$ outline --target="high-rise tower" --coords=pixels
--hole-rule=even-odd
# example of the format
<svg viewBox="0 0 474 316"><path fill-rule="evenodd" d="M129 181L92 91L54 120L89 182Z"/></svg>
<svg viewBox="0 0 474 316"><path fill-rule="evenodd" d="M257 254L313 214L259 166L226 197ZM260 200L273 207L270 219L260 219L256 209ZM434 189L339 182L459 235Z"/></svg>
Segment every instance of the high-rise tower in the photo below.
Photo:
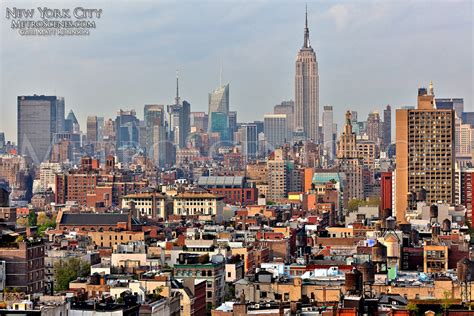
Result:
<svg viewBox="0 0 474 316"><path fill-rule="evenodd" d="M415 207L416 195L422 190L426 192L426 204L442 203L451 204L455 203L455 111L451 109L438 109L435 102L432 84L430 84L430 89L422 88L418 89L418 109L396 109L396 160L395 183L395 213L399 222L406 222L405 215L407 209Z"/></svg>
<svg viewBox="0 0 474 316"><path fill-rule="evenodd" d="M315 52L310 44L308 23L306 11L306 16L304 34L304 43L297 55L296 63L295 84L295 104L294 125L295 131L299 134L303 133L306 138L316 141L320 138L318 136L319 114L319 84L318 65Z"/></svg>
<svg viewBox="0 0 474 316"><path fill-rule="evenodd" d="M17 117L18 149L20 154L29 156L36 165L50 158L51 145L55 134L64 131L64 111L65 107L64 98L55 96L34 95L32 96L18 96L17 103L18 108Z"/></svg>

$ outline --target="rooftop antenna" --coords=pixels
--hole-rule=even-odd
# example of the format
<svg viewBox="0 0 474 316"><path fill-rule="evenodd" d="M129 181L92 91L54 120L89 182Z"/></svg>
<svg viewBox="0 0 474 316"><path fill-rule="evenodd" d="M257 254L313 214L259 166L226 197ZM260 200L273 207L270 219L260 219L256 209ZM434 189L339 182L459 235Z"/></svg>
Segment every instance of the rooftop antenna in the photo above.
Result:
<svg viewBox="0 0 474 316"><path fill-rule="evenodd" d="M180 98L179 95L179 73L177 69L176 72L176 95L175 99L176 105L179 105Z"/></svg>
<svg viewBox="0 0 474 316"><path fill-rule="evenodd" d="M304 46L302 47L307 48L312 46L310 46L309 35L308 20L307 9L307 5L306 3L305 20L304 38Z"/></svg>
<svg viewBox="0 0 474 316"><path fill-rule="evenodd" d="M219 86L222 86L222 76L223 70L222 61L221 59L220 69L219 82Z"/></svg>

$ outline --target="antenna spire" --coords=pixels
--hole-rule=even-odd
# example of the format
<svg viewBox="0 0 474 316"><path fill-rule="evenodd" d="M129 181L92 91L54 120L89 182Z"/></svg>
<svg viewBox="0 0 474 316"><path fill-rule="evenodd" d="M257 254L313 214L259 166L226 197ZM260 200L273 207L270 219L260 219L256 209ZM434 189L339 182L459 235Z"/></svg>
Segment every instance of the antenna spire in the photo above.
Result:
<svg viewBox="0 0 474 316"><path fill-rule="evenodd" d="M179 73L177 69L176 72L176 95L175 99L176 105L179 105L180 98L179 95Z"/></svg>
<svg viewBox="0 0 474 316"><path fill-rule="evenodd" d="M222 62L221 60L220 69L219 82L219 86L222 86L222 77L223 69Z"/></svg>
<svg viewBox="0 0 474 316"><path fill-rule="evenodd" d="M309 38L308 17L307 19L307 5L306 3L305 20L304 38L304 46L302 47L306 48L310 47Z"/></svg>

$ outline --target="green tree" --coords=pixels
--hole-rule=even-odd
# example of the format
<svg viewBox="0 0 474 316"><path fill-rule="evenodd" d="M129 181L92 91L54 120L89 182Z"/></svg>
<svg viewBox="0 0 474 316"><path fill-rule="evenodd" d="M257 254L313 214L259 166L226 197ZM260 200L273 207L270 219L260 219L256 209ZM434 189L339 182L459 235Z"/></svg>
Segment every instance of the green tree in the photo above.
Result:
<svg viewBox="0 0 474 316"><path fill-rule="evenodd" d="M90 265L86 262L78 258L71 258L66 260L61 260L55 263L53 269L54 270L55 288L56 291L63 291L68 289L71 281L75 280L79 277L87 277L90 273Z"/></svg>
<svg viewBox="0 0 474 316"><path fill-rule="evenodd" d="M443 293L443 295L442 304L441 304L445 315L447 315L447 312L450 307L452 302L451 301L451 292L447 290L446 289Z"/></svg>
<svg viewBox="0 0 474 316"><path fill-rule="evenodd" d="M410 315L417 315L417 314L419 310L418 306L416 306L418 305L412 302L409 302L407 306L407 309L410 313Z"/></svg>
<svg viewBox="0 0 474 316"><path fill-rule="evenodd" d="M351 212L357 211L357 210L360 205L362 201L358 199L351 199L348 203L348 211Z"/></svg>
<svg viewBox="0 0 474 316"><path fill-rule="evenodd" d="M28 226L36 226L37 222L37 215L35 211L34 210L30 210L28 216Z"/></svg>
<svg viewBox="0 0 474 316"><path fill-rule="evenodd" d="M37 222L38 228L38 234L41 236L43 236L45 231L49 228L55 228L56 226L55 217L51 218L48 217L45 212L42 212L38 214Z"/></svg>
<svg viewBox="0 0 474 316"><path fill-rule="evenodd" d="M37 217L37 218L36 222L38 226L44 225L50 221L50 219L47 215L46 212L38 212Z"/></svg>

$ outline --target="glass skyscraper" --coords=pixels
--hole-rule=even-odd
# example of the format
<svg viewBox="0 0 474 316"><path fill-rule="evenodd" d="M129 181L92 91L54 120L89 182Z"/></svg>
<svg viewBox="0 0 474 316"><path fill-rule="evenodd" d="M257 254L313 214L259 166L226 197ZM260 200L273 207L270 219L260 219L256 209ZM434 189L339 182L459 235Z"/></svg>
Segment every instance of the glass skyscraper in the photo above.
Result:
<svg viewBox="0 0 474 316"><path fill-rule="evenodd" d="M17 109L18 113L17 118L17 133L18 149L20 154L28 156L32 159L33 163L38 164L49 159L54 135L56 133L64 131L65 127L65 118L64 120L65 107L64 98L55 96L34 95L32 96L18 96L17 103Z"/></svg>
<svg viewBox="0 0 474 316"><path fill-rule="evenodd" d="M227 129L229 126L228 118L229 112L229 83L216 89L211 93L209 93L209 108L208 112L209 118L208 131L212 132L216 130L216 127L213 126L213 122L211 117L213 113L218 112L216 113L221 113L216 116L216 123L222 124L221 120L223 115L225 115Z"/></svg>

